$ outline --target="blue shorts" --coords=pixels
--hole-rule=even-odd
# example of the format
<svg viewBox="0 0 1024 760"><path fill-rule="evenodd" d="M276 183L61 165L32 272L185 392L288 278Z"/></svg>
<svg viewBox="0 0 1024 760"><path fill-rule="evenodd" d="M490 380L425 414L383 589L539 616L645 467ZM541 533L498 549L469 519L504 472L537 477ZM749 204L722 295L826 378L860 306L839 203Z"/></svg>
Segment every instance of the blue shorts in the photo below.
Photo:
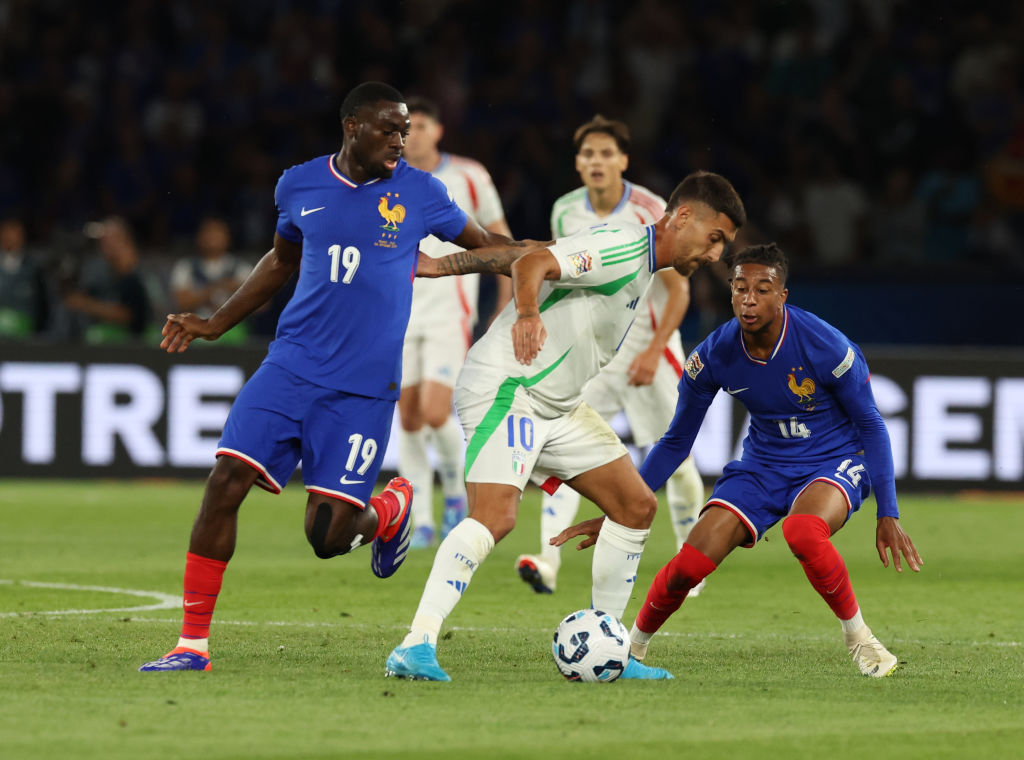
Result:
<svg viewBox="0 0 1024 760"><path fill-rule="evenodd" d="M306 490L349 501L364 508L372 493L389 438L395 402L356 395L325 388L302 379L276 364L264 362L240 391L231 409L216 453L241 459L258 471L257 485L274 493L280 493L301 459Z"/></svg>
<svg viewBox="0 0 1024 760"><path fill-rule="evenodd" d="M712 505L722 507L734 513L746 526L752 537L745 547L752 547L766 531L786 516L800 493L814 482L827 482L839 488L847 502L848 508L847 518L860 507L870 491L870 483L863 455L851 454L818 464L806 465L778 465L748 460L737 460L729 463L715 484L711 496L702 512Z"/></svg>

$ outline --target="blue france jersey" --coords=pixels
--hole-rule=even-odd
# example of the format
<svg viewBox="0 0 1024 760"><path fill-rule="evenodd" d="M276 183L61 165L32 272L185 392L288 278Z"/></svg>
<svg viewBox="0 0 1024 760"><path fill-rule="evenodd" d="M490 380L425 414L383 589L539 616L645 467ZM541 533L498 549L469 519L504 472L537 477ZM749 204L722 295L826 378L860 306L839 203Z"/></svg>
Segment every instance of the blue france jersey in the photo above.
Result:
<svg viewBox="0 0 1024 760"><path fill-rule="evenodd" d="M811 313L789 305L784 307L782 332L768 360L756 359L747 352L738 320L733 319L717 329L689 355L680 384L676 413L668 429L639 470L649 486L656 490L689 452L709 405L720 388L739 400L752 415L741 459L780 467L792 463L809 466L863 450L881 515L897 515L891 448L888 435L871 390L869 369L861 350L841 332Z"/></svg>
<svg viewBox="0 0 1024 760"><path fill-rule="evenodd" d="M390 178L356 184L337 170L333 156L323 156L285 170L278 182L275 195L278 212L277 234L303 247L297 289L282 314L266 359L317 385L365 396L391 400L399 398L403 338L408 324L419 241L431 234L448 241L463 233L467 219L439 180L400 161Z"/></svg>
<svg viewBox="0 0 1024 760"><path fill-rule="evenodd" d="M782 331L773 352L767 360L754 358L747 352L738 321L734 319L717 329L690 354L682 380L697 396L711 400L720 388L740 400L750 413L751 421L747 438L743 441L743 457L783 464L797 458L805 464L864 449L856 427L836 396L836 385L864 386L868 379L867 364L859 348L839 331L819 318L797 307L785 306Z"/></svg>

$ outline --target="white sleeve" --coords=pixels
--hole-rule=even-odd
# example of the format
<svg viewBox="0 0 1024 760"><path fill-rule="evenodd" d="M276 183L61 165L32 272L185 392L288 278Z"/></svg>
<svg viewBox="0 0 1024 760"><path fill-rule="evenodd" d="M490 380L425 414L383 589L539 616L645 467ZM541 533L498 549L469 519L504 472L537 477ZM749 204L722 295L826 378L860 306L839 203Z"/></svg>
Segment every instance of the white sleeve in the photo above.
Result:
<svg viewBox="0 0 1024 760"><path fill-rule="evenodd" d="M559 286L573 288L586 288L598 286L618 280L624 277L635 276L639 271L648 269L648 257L646 253L633 256L602 256L600 247L592 230L585 230L573 235L560 239L547 248L558 261L561 271L561 276L558 281ZM636 247L646 246L646 238L636 241Z"/></svg>

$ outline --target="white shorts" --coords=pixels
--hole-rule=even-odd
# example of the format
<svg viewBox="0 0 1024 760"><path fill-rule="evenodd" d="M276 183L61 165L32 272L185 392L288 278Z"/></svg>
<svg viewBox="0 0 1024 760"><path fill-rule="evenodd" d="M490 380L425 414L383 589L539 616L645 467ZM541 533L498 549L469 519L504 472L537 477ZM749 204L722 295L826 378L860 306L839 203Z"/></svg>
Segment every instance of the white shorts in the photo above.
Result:
<svg viewBox="0 0 1024 760"><path fill-rule="evenodd" d="M599 374L587 383L583 390L583 399L605 419L609 421L620 411L624 411L636 445L643 448L657 441L666 431L674 415L678 394L681 366L679 359L673 354L675 366L665 358L660 362L652 383L645 386L628 386L628 370L634 357L620 352Z"/></svg>
<svg viewBox="0 0 1024 760"><path fill-rule="evenodd" d="M609 463L627 454L626 448L608 424L587 403L582 403L566 415L550 420L536 415L527 391L517 386L513 393L482 396L463 389L456 389L455 405L468 442L466 457L466 482L509 484L523 490L529 480L551 492L561 482Z"/></svg>
<svg viewBox="0 0 1024 760"><path fill-rule="evenodd" d="M449 330L437 329L426 335L407 335L403 345L401 387L405 388L426 381L433 381L453 388L468 351L468 339L460 328Z"/></svg>

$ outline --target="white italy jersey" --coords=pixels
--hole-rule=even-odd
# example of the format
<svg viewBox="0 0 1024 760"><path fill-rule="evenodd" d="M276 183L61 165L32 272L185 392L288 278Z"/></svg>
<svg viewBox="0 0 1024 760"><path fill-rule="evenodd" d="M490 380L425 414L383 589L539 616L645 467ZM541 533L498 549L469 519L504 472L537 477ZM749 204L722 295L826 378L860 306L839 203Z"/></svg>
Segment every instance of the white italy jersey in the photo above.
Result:
<svg viewBox="0 0 1024 760"><path fill-rule="evenodd" d="M643 187L624 180L624 193L617 206L607 216L599 217L592 207L585 187L581 187L558 198L552 207L551 226L553 237L559 238L599 224L613 225L623 223L653 224L663 216L666 206L664 199ZM620 353L631 358L649 346L667 300L667 290L659 278L654 278L647 297L638 308L636 321Z"/></svg>
<svg viewBox="0 0 1024 760"><path fill-rule="evenodd" d="M470 350L456 386L485 396L513 392L520 386L530 395L536 409L552 418L566 414L580 404L582 386L612 360L627 334L655 271L653 227L637 224L622 224L597 226L558 241L549 248L560 264L561 278L543 283L539 297L541 315L548 333L544 346L529 367L515 361L510 330L517 317L514 301L509 303L484 335Z"/></svg>
<svg viewBox="0 0 1024 760"><path fill-rule="evenodd" d="M479 274L469 274L461 276L432 279L421 278L414 281L412 305L407 335L415 337L439 328L445 329L458 325L465 333L467 346L477 317L476 307L479 287ZM431 173L445 184L459 207L483 227L505 218L500 198L488 172L478 161L442 152L442 162ZM420 250L435 258L443 256L462 249L453 243L444 242L431 235L420 242Z"/></svg>

